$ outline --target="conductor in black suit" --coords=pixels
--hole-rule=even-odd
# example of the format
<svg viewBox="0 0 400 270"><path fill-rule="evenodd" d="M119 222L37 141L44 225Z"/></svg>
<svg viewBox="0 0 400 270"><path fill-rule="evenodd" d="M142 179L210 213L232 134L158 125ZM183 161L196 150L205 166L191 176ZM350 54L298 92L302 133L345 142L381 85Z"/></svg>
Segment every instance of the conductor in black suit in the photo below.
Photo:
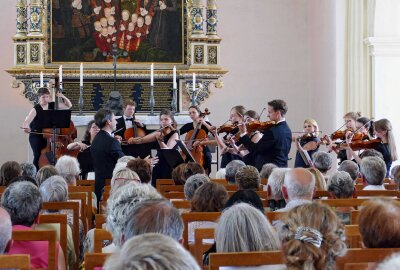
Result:
<svg viewBox="0 0 400 270"><path fill-rule="evenodd" d="M254 154L255 160L255 165L259 171L265 163L272 163L280 167L288 167L288 155L290 151L292 140L292 133L284 117L288 109L286 102L282 100L273 100L268 103L268 116L271 121L275 121L276 125L268 129L263 133L263 137L257 143L253 143L247 133L246 126L242 123L239 127L241 134L238 144L243 144L250 152Z"/></svg>
<svg viewBox="0 0 400 270"><path fill-rule="evenodd" d="M135 116L136 102L130 99L125 101L124 100L123 108L123 112L124 112L123 116L117 119L117 123L116 128L117 132L114 134L126 139L124 136L126 129L132 128L136 131L137 128L141 128L146 129L145 125L135 118ZM130 143L129 139L128 138L128 143ZM134 139L133 137L132 140Z"/></svg>
<svg viewBox="0 0 400 270"><path fill-rule="evenodd" d="M114 138L112 132L116 130L116 118L110 109L100 109L95 115L95 124L101 129L95 137L90 148L95 174L95 192L99 203L105 183L106 179L112 178L113 171L118 159L124 155L121 148L120 141Z"/></svg>

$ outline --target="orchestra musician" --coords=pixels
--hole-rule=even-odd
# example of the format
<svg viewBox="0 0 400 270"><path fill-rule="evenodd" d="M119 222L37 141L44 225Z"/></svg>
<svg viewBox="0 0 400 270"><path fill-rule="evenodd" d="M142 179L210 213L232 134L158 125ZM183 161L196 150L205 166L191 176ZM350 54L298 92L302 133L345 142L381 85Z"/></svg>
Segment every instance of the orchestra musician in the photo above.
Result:
<svg viewBox="0 0 400 270"><path fill-rule="evenodd" d="M265 163L273 163L279 167L288 167L288 155L290 151L292 139L292 133L284 117L288 109L286 102L283 100L273 100L268 103L268 116L271 121L275 121L276 125L264 131L263 136L257 143L252 142L247 132L246 125L242 124L239 125L240 133L241 134L238 143L243 144L254 156L255 167L260 171Z"/></svg>
<svg viewBox="0 0 400 270"><path fill-rule="evenodd" d="M200 128L208 135L210 129L211 131L212 127L212 126L210 122L204 120L204 116L202 116L202 112L198 106L193 105L189 107L189 115L192 120L193 121L182 126L179 130L180 135L183 135L195 130L198 125L200 124ZM204 144L203 148L204 162L203 167L208 175L211 171L211 164L212 158L210 150L208 146ZM193 147L197 147L195 146L200 145L204 142L198 141L194 141L193 143ZM191 143L193 142L188 142Z"/></svg>
<svg viewBox="0 0 400 270"><path fill-rule="evenodd" d="M90 149L95 173L95 192L99 203L103 189L105 184L105 180L112 178L112 173L116 164L118 159L125 155L122 151L120 141L113 137L112 132L116 130L116 118L110 109L100 109L95 115L94 117L96 125L101 129L93 139Z"/></svg>
<svg viewBox="0 0 400 270"><path fill-rule="evenodd" d="M45 87L39 88L37 93L38 97L38 102L30 111L26 117L22 125L23 130L27 133L29 133L29 142L32 149L34 158L33 163L39 170L39 159L41 154L41 150L46 147L47 141L43 136L42 131L37 124L39 124L38 113L40 111L48 110L52 110L56 109L55 102L50 101L50 93L49 89ZM64 110L72 107L71 101L65 96L61 93L57 93L56 96L61 99L58 105L58 109Z"/></svg>
<svg viewBox="0 0 400 270"><path fill-rule="evenodd" d="M124 138L124 134L127 129L132 128L135 130L138 128L141 128L146 129L145 125L135 118L135 110L137 106L136 102L130 99L123 102L123 116L117 119L117 124L116 128L117 132L114 134L129 141L128 142L128 143L132 143L134 139L133 137L128 139L129 138Z"/></svg>
<svg viewBox="0 0 400 270"><path fill-rule="evenodd" d="M306 163L304 159L301 154L301 151L307 151L308 157L312 157L313 154L318 151L319 147L318 143L320 141L317 136L319 131L318 123L313 119L305 119L303 126L303 131L305 132L301 135L294 138L296 143L296 147L297 149L294 167L296 168L299 167L307 168L312 167L308 160ZM316 143L312 145L311 142ZM307 147L309 145L312 147Z"/></svg>

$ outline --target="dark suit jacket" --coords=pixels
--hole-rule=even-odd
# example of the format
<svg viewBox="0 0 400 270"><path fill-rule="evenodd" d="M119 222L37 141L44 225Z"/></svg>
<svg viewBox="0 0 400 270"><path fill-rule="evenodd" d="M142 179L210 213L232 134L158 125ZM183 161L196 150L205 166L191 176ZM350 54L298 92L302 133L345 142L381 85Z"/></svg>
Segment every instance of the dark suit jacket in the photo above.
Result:
<svg viewBox="0 0 400 270"><path fill-rule="evenodd" d="M95 173L95 191L98 201L100 200L103 188L105 184L105 179L112 178L112 173L116 164L118 159L125 155L122 151L120 143L116 139L112 137L104 130L100 130L98 134L95 137L91 145L90 150L93 161L93 165Z"/></svg>
<svg viewBox="0 0 400 270"><path fill-rule="evenodd" d="M288 155L290 151L292 140L292 134L290 129L286 121L284 121L279 123L273 127L265 131L263 136L258 143L253 143L250 138L246 135L240 138L239 143L244 145L254 156L255 167L260 171L265 163L273 163L280 167L288 167Z"/></svg>

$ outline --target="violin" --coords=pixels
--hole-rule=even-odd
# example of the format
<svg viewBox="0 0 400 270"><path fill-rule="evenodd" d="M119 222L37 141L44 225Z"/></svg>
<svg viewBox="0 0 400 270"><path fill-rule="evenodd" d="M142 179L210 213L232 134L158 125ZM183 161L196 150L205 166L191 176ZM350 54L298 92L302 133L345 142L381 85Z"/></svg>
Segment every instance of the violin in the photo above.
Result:
<svg viewBox="0 0 400 270"><path fill-rule="evenodd" d="M339 150L347 147L350 146L351 149L355 151L365 149L375 149L378 145L382 143L382 140L378 138L377 139L365 140L354 141L352 142L348 145L347 143L340 144L334 147L335 150Z"/></svg>
<svg viewBox="0 0 400 270"><path fill-rule="evenodd" d="M351 132L353 133L353 130L351 129L345 129L347 130L337 131L331 134L331 136L330 136L332 140L340 139L342 140L346 140L346 133ZM368 140L369 138L370 137L366 134L364 134L358 131L353 134L353 140L357 141L362 140Z"/></svg>
<svg viewBox="0 0 400 270"><path fill-rule="evenodd" d="M251 133L255 131L259 131L263 132L272 127L276 125L275 121L268 121L264 122L256 120L248 123L246 123L246 128L249 133Z"/></svg>
<svg viewBox="0 0 400 270"><path fill-rule="evenodd" d="M238 123L226 123L217 128L217 134L224 133L231 133L236 131L237 130L238 132Z"/></svg>

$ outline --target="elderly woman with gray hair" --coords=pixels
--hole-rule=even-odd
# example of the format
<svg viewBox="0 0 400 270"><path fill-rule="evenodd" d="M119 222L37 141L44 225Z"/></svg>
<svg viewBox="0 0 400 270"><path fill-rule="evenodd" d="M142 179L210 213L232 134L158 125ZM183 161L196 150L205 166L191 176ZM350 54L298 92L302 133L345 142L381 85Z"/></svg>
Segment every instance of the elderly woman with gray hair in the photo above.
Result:
<svg viewBox="0 0 400 270"><path fill-rule="evenodd" d="M332 175L328 181L328 187L327 189L331 195L331 197L335 199L339 199L352 198L355 193L355 189L353 180L350 175L350 174L344 171L337 171ZM354 207L335 207L335 211L337 215L344 225L350 225L350 215L351 211L356 210Z"/></svg>
<svg viewBox="0 0 400 270"><path fill-rule="evenodd" d="M119 251L121 246L120 240L124 227L125 222L126 224L127 213L130 213L139 202L151 199L162 199L162 197L152 185L144 184L128 183L121 188L116 189L110 196L107 202L107 216L105 228L110 231L113 237L113 243L110 245L103 248L103 252L108 253ZM85 252L93 252L93 234L90 230L85 239L83 251Z"/></svg>
<svg viewBox="0 0 400 270"><path fill-rule="evenodd" d="M282 191L282 185L283 185L286 172L290 171L290 169L286 168L275 168L270 175L266 186L264 186L264 190L267 190L268 196L268 200L269 206L271 211L275 211L279 209L283 208L286 206L286 202L283 196Z"/></svg>
<svg viewBox="0 0 400 270"><path fill-rule="evenodd" d="M80 168L78 160L74 157L66 155L64 155L58 159L56 164L55 167L61 176L64 178L68 185L75 186L77 178L79 178L80 170Z"/></svg>
<svg viewBox="0 0 400 270"><path fill-rule="evenodd" d="M59 176L52 176L42 183L39 189L43 202L64 202L68 200L68 187L66 182L63 177ZM73 216L67 210L66 212L69 226L67 226L67 255L68 267L72 270L73 265L76 261L76 255L73 241L73 237L71 228L73 227ZM35 229L42 230L56 230L59 240L60 234L60 228L59 224L38 224ZM51 214L55 213L49 211L47 213ZM81 237L83 237L83 230L82 232ZM81 224L83 229L83 224Z"/></svg>
<svg viewBox="0 0 400 270"><path fill-rule="evenodd" d="M2 196L1 203L2 206L10 215L13 227L13 231L29 231L33 230L34 224L40 212L42 204L42 200L41 195L37 187L33 183L21 181L11 184L5 191ZM48 243L43 241L14 241L8 253L9 254L30 254L30 268L48 268ZM62 270L65 269L65 264L64 255L60 246L57 243L56 253L58 266L58 270Z"/></svg>
<svg viewBox="0 0 400 270"><path fill-rule="evenodd" d="M272 226L263 213L250 205L246 203L237 203L223 212L218 223L215 233L216 248L217 252L243 252L266 251L279 250L281 245L277 235ZM278 265L265 266L256 269L285 269L285 267ZM229 269L231 268L224 267L224 269ZM236 267L233 269L241 269Z"/></svg>

